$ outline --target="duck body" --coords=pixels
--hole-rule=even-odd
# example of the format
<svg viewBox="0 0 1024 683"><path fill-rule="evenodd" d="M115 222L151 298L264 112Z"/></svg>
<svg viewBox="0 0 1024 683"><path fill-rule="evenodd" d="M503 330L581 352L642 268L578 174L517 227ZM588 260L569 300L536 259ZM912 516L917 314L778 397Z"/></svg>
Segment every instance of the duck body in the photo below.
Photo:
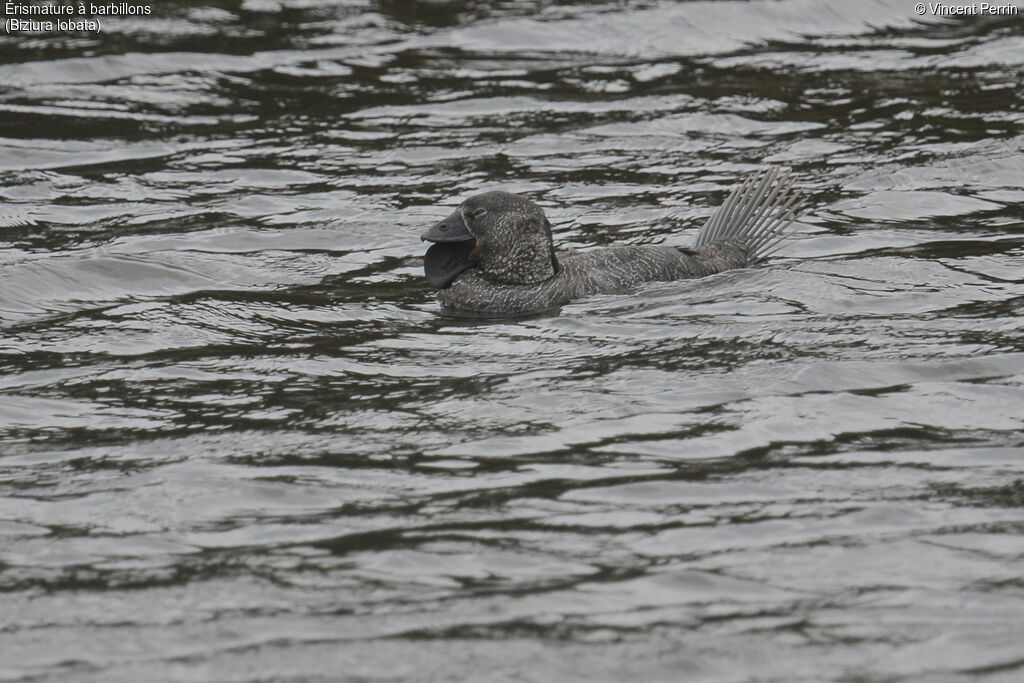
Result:
<svg viewBox="0 0 1024 683"><path fill-rule="evenodd" d="M511 284L491 281L474 269L467 270L448 286L437 293L444 313L466 317L498 317L526 315L554 310L572 301L596 294L626 294L645 282L670 281L700 277L731 268L743 267L747 261L745 248L739 244L720 244L713 247L696 250L681 249L669 246L613 246L586 252L569 251L556 253L557 271L552 277L536 284Z"/></svg>
<svg viewBox="0 0 1024 683"><path fill-rule="evenodd" d="M590 295L628 293L644 282L669 281L702 277L726 270L754 265L775 250L797 213L798 192L793 191L792 180L778 169L770 169L751 176L735 190L703 227L693 248L645 245L607 247L584 252L554 250L550 224L540 207L522 196L503 192L490 192L470 197L449 216L422 235L422 239L433 242L424 260L427 281L439 289L438 296L444 314L463 317L511 317L546 312Z"/></svg>

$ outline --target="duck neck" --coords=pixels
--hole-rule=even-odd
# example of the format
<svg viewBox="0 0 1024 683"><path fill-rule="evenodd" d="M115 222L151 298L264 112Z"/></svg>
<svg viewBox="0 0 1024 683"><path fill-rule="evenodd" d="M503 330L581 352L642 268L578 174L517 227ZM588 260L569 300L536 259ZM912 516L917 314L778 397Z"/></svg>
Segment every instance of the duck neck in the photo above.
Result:
<svg viewBox="0 0 1024 683"><path fill-rule="evenodd" d="M538 284L555 276L560 268L553 247L550 243L541 249L530 243L521 243L496 251L500 253L489 253L485 248L477 253L480 273L486 278L503 284L524 285Z"/></svg>

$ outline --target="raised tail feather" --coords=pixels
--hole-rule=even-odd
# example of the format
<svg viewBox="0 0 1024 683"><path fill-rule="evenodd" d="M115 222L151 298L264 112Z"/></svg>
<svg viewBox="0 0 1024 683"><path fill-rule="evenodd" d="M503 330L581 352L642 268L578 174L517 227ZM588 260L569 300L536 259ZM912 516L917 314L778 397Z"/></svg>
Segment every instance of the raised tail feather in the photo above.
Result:
<svg viewBox="0 0 1024 683"><path fill-rule="evenodd" d="M777 167L769 167L751 175L733 191L701 229L694 246L700 247L724 240L741 242L747 246L748 265L763 260L780 248L783 241L789 234L788 229L805 207L806 194L794 186L795 181L790 170Z"/></svg>

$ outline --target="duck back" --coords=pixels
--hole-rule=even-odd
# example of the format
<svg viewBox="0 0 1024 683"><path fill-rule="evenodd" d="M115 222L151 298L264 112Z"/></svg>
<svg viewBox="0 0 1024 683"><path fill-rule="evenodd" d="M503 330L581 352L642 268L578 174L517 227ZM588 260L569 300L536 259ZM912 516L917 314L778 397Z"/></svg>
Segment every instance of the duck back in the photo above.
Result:
<svg viewBox="0 0 1024 683"><path fill-rule="evenodd" d="M722 242L709 248L693 250L664 246L616 246L585 252L557 252L558 271L554 277L535 285L514 285L494 283L472 271L467 272L448 288L440 291L439 298L445 313L469 317L499 317L528 315L556 309L574 300L597 294L621 294L630 292L644 282L669 281L701 277L732 268L742 267L747 261L747 252L742 244Z"/></svg>

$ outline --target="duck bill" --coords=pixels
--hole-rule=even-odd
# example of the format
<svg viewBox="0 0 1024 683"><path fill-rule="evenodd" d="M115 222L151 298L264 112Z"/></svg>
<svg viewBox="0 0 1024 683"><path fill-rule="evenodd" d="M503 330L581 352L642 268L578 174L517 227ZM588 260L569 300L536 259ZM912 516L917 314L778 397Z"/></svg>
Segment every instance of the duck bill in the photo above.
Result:
<svg viewBox="0 0 1024 683"><path fill-rule="evenodd" d="M435 243L427 250L424 259L424 269L427 280L433 286L439 289L446 288L463 272L473 266L471 254L476 245L475 238L469 231L461 214L456 210L446 218L433 226L421 236L423 240Z"/></svg>
<svg viewBox="0 0 1024 683"><path fill-rule="evenodd" d="M470 233L460 212L456 211L443 220L439 222L421 235L421 240L437 243L446 243L459 242L473 240L474 236Z"/></svg>

